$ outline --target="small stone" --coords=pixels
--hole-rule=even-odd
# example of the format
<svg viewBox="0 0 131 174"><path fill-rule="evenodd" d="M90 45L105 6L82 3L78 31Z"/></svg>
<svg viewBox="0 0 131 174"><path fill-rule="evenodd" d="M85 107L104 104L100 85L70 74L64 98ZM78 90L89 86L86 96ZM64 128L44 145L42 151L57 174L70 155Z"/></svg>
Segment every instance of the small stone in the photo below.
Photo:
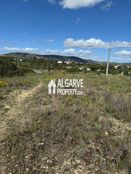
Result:
<svg viewBox="0 0 131 174"><path fill-rule="evenodd" d="M7 105L7 106L4 107L4 110L8 111L9 109L10 111L11 107Z"/></svg>

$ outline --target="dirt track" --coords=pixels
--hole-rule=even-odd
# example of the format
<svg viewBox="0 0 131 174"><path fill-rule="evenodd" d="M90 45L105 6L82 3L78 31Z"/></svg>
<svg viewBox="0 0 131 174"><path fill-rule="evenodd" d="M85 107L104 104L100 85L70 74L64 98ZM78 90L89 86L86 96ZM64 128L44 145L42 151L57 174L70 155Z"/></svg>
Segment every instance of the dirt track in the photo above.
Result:
<svg viewBox="0 0 131 174"><path fill-rule="evenodd" d="M5 130L9 127L7 127L7 123L12 119L14 120L18 118L20 111L21 113L23 109L24 111L24 105L26 105L26 101L28 98L32 98L42 87L43 86L42 82L40 83L34 87L28 90L16 91L14 91L14 92L10 94L9 99L5 104L5 106L2 110L0 114L1 114L0 121L1 122L0 127L0 140L1 142L3 138L7 131Z"/></svg>
<svg viewBox="0 0 131 174"><path fill-rule="evenodd" d="M3 103L4 106L0 112L0 143L1 141L0 150L0 155L1 159L0 166L0 173L2 174L6 174L4 166L5 162L4 155L4 151L3 146L4 144L2 143L4 139L8 133L8 124L11 120L16 121L19 119L20 122L24 122L24 119L27 119L25 118L19 118L20 112L21 114L26 106L27 108L27 102L26 102L29 98L31 101L31 99L43 86L42 82L41 82L34 87L30 89L26 90L21 90L23 91L17 90L12 92L9 96L8 100Z"/></svg>

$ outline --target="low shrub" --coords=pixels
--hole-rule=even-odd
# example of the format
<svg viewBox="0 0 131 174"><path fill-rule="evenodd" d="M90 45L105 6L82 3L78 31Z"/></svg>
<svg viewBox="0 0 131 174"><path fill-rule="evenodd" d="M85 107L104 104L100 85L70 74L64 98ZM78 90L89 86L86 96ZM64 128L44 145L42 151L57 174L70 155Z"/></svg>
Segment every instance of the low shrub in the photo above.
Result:
<svg viewBox="0 0 131 174"><path fill-rule="evenodd" d="M3 80L0 80L0 88L3 87L7 86L7 82Z"/></svg>

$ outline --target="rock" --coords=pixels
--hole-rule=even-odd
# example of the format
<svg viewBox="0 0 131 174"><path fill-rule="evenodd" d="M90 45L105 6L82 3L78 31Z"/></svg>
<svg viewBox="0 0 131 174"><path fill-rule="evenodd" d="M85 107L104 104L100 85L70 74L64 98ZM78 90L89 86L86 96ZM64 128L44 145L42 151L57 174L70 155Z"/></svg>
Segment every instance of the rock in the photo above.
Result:
<svg viewBox="0 0 131 174"><path fill-rule="evenodd" d="M7 111L11 109L11 107L7 105L4 107L4 111L5 109Z"/></svg>

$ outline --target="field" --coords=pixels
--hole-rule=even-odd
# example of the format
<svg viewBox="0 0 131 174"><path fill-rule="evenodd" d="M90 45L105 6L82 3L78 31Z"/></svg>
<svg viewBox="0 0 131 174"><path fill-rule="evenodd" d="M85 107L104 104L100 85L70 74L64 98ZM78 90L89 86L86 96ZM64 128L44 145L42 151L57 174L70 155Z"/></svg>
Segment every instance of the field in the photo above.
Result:
<svg viewBox="0 0 131 174"><path fill-rule="evenodd" d="M131 77L119 75L109 75L108 77L91 73L85 74L81 73L77 74L72 74L62 71L52 71L52 73L45 72L41 74L29 73L22 77L13 77L9 78L5 77L1 78L0 83L0 143L0 173L3 174L131 174ZM48 95L48 84L51 79L58 79L61 78L69 78L84 79L84 96L62 96Z"/></svg>

